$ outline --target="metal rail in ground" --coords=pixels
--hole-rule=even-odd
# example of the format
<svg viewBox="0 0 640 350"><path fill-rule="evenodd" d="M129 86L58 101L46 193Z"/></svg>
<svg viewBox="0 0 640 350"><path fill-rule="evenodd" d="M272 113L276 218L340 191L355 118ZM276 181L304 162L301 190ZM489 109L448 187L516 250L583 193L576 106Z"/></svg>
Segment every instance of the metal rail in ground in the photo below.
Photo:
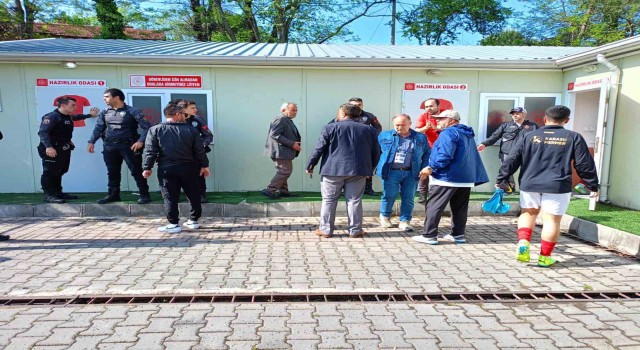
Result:
<svg viewBox="0 0 640 350"><path fill-rule="evenodd" d="M136 295L90 295L42 297L16 297L0 296L0 307L17 306L59 306L82 305L116 305L163 304L224 303L338 303L364 302L371 303L381 302L390 303L403 302L432 303L479 303L496 302L500 303L535 302L579 302L640 300L640 291L585 291L583 292L526 292L428 293L287 293L225 294L158 294Z"/></svg>

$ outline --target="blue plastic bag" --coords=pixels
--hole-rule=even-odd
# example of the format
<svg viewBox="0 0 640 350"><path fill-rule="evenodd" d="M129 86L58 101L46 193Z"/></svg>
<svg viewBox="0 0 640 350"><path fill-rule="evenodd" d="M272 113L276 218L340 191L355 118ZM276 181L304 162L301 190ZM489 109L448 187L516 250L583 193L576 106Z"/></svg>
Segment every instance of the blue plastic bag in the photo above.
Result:
<svg viewBox="0 0 640 350"><path fill-rule="evenodd" d="M482 210L494 214L503 214L509 211L512 205L503 202L504 190L500 189L496 189L492 197L488 200L482 204Z"/></svg>

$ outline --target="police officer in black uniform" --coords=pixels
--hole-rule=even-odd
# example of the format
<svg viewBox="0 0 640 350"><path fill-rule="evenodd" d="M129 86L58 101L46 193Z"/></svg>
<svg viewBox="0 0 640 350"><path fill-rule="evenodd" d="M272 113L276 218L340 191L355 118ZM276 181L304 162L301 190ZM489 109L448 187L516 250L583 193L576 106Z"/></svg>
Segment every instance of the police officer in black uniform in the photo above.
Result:
<svg viewBox="0 0 640 350"><path fill-rule="evenodd" d="M502 164L521 134L527 133L537 129L540 127L536 123L526 120L527 112L525 108L521 107L515 107L510 112L513 120L502 123L489 138L482 142L478 146L478 151L482 152L486 147L494 144L500 139L500 143L499 158ZM508 183L509 187L504 187L511 190L506 193L512 193L515 189L515 181L512 174L508 179Z"/></svg>
<svg viewBox="0 0 640 350"><path fill-rule="evenodd" d="M211 152L211 148L214 144L214 136L211 130L208 126L204 117L197 115L198 111L195 101L186 100L180 99L182 100L174 100L178 105L183 107L188 116L186 120L186 123L191 125L197 129L199 133L206 153ZM205 176L198 176L198 183L201 195L201 203L207 203L206 190L207 192Z"/></svg>
<svg viewBox="0 0 640 350"><path fill-rule="evenodd" d="M159 227L157 231L169 233L178 233L182 230L179 224L179 213L178 202L181 188L185 193L191 205L190 217L184 226L194 229L199 228L198 220L202 213L197 177L209 176L209 162L206 156L200 134L192 125L186 123L185 119L188 115L180 104L171 103L163 110L168 122L153 126L148 134L144 151L143 176L147 178L151 176L154 163L158 161L158 179L164 202L165 209L167 213L168 225Z"/></svg>
<svg viewBox="0 0 640 350"><path fill-rule="evenodd" d="M358 118L356 118L356 121L371 126L376 129L379 134L382 130L382 126L379 122L376 116L371 113L367 112L363 110L363 99L358 97L354 97L349 99L349 103L358 106L362 112ZM377 196L381 194L373 190L372 185L372 177L368 177L366 180L365 189L365 194L372 196Z"/></svg>
<svg viewBox="0 0 640 350"><path fill-rule="evenodd" d="M66 96L57 100L57 109L43 116L41 122L38 134L40 138L40 142L38 146L38 153L42 159L43 171L41 178L41 185L44 192L44 201L48 203L65 203L66 200L77 199L77 196L68 194L62 191L62 177L69 169L71 152L75 147L71 139L74 127L73 120L82 120L96 116L98 112L98 108L91 108L91 114L72 115L76 108L76 99Z"/></svg>
<svg viewBox="0 0 640 350"><path fill-rule="evenodd" d="M108 170L108 195L96 202L100 204L121 201L120 194L121 171L122 161L126 163L137 185L140 195L139 204L146 204L151 201L147 181L142 175L142 153L145 139L151 124L145 117L141 110L124 104L124 93L118 89L112 88L106 90L104 94L104 101L109 106L98 115L98 120L92 135L88 142L88 152L94 153L94 145L98 138L102 138L104 143L103 157ZM141 133L137 134L139 128Z"/></svg>

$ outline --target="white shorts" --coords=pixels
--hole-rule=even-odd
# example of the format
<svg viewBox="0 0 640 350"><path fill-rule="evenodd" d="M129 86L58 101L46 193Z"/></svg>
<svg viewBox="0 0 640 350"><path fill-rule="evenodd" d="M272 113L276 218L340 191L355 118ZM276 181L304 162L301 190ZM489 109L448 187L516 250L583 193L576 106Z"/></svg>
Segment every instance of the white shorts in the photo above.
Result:
<svg viewBox="0 0 640 350"><path fill-rule="evenodd" d="M524 209L540 209L545 213L553 215L563 215L566 213L571 197L571 193L541 193L521 191L520 194L520 206Z"/></svg>

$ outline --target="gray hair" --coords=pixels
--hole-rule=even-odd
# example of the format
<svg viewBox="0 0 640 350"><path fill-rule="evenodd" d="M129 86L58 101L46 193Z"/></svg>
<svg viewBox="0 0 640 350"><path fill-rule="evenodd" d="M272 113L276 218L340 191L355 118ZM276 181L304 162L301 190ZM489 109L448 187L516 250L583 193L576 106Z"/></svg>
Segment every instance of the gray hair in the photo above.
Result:
<svg viewBox="0 0 640 350"><path fill-rule="evenodd" d="M399 114L395 115L392 119L392 121L396 119L397 118L403 117L409 119L407 120L411 121L411 117L407 114L406 114L402 113L404 114Z"/></svg>
<svg viewBox="0 0 640 350"><path fill-rule="evenodd" d="M289 106L289 105L293 105L297 106L297 104L292 102L286 102L281 105L280 110L282 112L286 110Z"/></svg>

